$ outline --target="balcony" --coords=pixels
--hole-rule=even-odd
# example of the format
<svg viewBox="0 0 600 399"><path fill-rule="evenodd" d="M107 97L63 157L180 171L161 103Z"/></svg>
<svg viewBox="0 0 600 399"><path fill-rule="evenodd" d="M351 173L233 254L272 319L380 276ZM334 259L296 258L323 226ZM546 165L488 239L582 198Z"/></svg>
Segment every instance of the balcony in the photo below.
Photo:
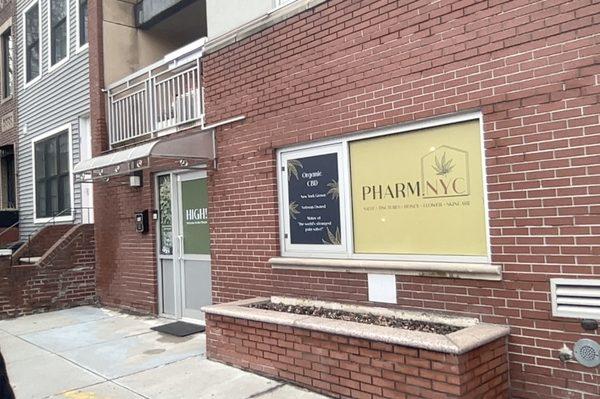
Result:
<svg viewBox="0 0 600 399"><path fill-rule="evenodd" d="M201 71L201 56L205 39L200 39L166 55L163 59L112 84L107 89L107 105L109 142L111 149L132 143L165 135L190 127L203 124L204 118L204 110Z"/></svg>

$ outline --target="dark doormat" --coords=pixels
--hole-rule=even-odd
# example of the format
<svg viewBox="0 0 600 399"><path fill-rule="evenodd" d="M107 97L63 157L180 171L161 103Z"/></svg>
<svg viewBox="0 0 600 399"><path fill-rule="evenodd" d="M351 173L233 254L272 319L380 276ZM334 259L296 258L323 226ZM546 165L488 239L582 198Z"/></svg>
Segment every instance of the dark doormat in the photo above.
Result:
<svg viewBox="0 0 600 399"><path fill-rule="evenodd" d="M194 324L181 321L175 322L156 327L152 327L151 330L172 335L179 337L183 337L194 334L204 332L206 327Z"/></svg>

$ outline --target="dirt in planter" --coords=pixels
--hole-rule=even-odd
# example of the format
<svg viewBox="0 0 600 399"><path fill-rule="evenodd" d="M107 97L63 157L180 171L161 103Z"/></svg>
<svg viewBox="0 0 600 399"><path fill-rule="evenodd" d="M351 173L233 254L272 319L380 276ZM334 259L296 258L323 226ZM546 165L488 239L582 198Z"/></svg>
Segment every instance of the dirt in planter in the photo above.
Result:
<svg viewBox="0 0 600 399"><path fill-rule="evenodd" d="M408 330L427 332L445 335L462 329L463 327L424 321L403 319L366 313L358 313L313 306L289 305L281 303L267 302L249 305L249 307L253 308L283 312L341 320L403 329Z"/></svg>

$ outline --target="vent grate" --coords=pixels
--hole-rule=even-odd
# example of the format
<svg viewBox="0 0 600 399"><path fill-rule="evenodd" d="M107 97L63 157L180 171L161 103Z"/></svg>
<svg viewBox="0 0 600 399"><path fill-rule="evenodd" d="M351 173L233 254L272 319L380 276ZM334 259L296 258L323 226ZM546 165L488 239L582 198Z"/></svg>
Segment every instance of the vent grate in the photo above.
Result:
<svg viewBox="0 0 600 399"><path fill-rule="evenodd" d="M553 315L559 317L564 317L600 319L600 280L566 279L551 279L551 294Z"/></svg>

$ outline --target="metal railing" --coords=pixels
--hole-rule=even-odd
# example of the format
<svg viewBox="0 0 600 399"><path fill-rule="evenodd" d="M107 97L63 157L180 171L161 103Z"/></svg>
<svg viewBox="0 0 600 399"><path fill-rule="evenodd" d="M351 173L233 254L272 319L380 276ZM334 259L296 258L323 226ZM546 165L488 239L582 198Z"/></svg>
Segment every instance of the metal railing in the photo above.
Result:
<svg viewBox="0 0 600 399"><path fill-rule="evenodd" d="M111 85L107 89L107 103L109 142L111 147L141 137L158 134L181 125L203 120L204 111L202 93L201 68L201 52L204 41L200 40L167 55L162 60Z"/></svg>

